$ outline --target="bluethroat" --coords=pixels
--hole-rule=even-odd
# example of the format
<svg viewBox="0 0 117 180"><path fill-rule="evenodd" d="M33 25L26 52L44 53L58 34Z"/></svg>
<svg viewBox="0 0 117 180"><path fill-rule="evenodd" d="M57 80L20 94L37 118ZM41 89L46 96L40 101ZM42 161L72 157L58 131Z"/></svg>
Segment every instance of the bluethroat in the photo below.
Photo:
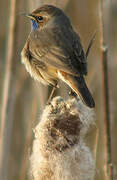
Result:
<svg viewBox="0 0 117 180"><path fill-rule="evenodd" d="M31 27L32 29L30 33L23 49L21 53L22 62L25 66L27 70L33 78L45 84L54 86L52 91L51 96L52 97L54 91L57 86L58 80L64 81L76 94L80 96L83 101L88 107L93 108L95 104L91 94L88 89L83 76L87 75L87 61L86 55L83 50L83 48L81 44L79 35L75 32L68 17L64 13L61 9L51 5L45 5L35 10L31 13L25 15L30 18L31 22Z"/></svg>

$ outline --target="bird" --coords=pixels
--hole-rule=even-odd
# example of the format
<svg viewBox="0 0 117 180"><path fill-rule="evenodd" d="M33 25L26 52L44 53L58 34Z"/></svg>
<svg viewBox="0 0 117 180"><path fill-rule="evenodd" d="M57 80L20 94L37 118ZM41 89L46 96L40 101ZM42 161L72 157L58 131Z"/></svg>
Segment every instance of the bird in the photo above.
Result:
<svg viewBox="0 0 117 180"><path fill-rule="evenodd" d="M88 73L87 68L87 55L84 51L81 42L80 37L74 29L68 16L64 12L63 10L59 8L52 5L43 5L35 10L31 13L24 15L29 18L31 22L31 31L27 39L23 49L21 52L21 62L25 65L26 69L34 79L39 81L46 85L51 85L53 88L49 99L51 99L55 90L58 86L59 79L66 83L77 96L80 97L84 104L91 108L95 108L95 103L93 98L87 86L85 81L85 77Z"/></svg>

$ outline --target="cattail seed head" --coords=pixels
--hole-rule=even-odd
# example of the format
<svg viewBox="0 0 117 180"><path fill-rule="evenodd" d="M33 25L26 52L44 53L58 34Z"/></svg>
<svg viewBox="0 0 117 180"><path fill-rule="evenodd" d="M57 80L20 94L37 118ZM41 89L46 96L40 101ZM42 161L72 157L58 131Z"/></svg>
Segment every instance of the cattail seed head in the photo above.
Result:
<svg viewBox="0 0 117 180"><path fill-rule="evenodd" d="M95 171L95 164L91 153L89 148L85 145L84 139L90 125L94 123L93 111L84 105L81 101L76 101L75 99L71 99L64 101L61 97L57 97L52 100L51 104L46 106L42 114L39 124L35 127L34 131L35 135L35 139L33 143L33 151L30 160L31 165L30 170L31 170L31 174L35 180L87 180L93 178Z"/></svg>

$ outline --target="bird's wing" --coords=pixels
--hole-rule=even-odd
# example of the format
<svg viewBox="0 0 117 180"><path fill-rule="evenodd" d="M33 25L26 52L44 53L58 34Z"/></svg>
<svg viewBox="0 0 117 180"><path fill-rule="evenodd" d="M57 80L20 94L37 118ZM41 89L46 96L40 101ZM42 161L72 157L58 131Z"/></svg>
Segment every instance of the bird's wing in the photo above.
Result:
<svg viewBox="0 0 117 180"><path fill-rule="evenodd" d="M43 31L31 33L29 37L29 48L32 54L33 57L40 61L42 61L46 64L54 67L55 68L68 73L76 76L79 75L87 74L87 68L86 59L84 54L83 49L81 45L80 40L78 36L74 31L72 32L71 33L68 29L67 33L63 33L64 31L56 29L49 31Z"/></svg>

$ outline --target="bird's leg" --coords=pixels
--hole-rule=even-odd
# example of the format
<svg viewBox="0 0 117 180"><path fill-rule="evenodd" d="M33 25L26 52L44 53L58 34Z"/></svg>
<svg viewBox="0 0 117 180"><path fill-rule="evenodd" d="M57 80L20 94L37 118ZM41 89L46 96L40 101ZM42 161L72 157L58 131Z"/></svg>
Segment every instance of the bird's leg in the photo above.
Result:
<svg viewBox="0 0 117 180"><path fill-rule="evenodd" d="M71 89L69 92L69 94L70 98L74 98L78 101L80 99L78 95Z"/></svg>
<svg viewBox="0 0 117 180"><path fill-rule="evenodd" d="M52 89L48 99L48 103L46 104L50 104L50 102L57 87L57 82L56 85L52 87Z"/></svg>

